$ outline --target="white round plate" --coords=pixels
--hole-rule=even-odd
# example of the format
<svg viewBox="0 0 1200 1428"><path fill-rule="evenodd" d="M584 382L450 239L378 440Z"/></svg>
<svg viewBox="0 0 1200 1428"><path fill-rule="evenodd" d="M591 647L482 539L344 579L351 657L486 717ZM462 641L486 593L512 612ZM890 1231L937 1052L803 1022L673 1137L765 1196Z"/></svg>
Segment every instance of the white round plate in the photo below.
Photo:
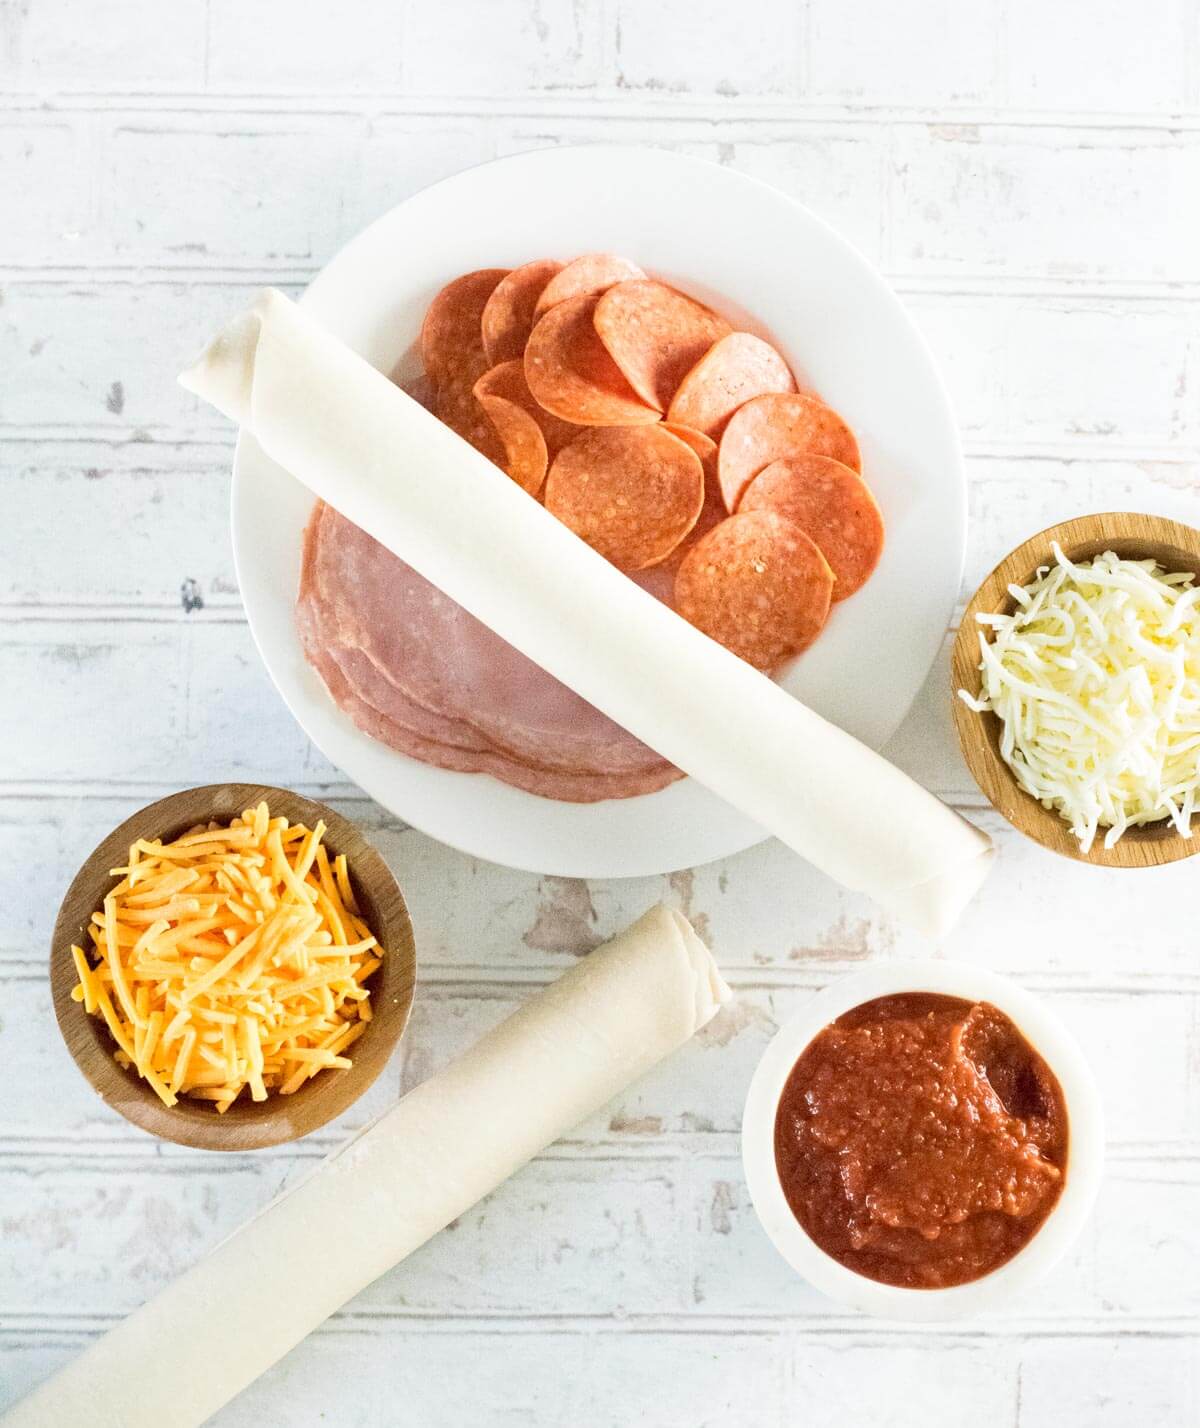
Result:
<svg viewBox="0 0 1200 1428"><path fill-rule="evenodd" d="M503 159L454 176L402 202L349 243L324 269L302 299L311 313L379 369L403 377L419 369L414 349L425 307L443 284L466 270L606 250L620 253L777 343L799 376L845 416L860 440L864 472L885 514L888 541L880 566L864 590L834 609L826 629L781 681L792 694L876 749L901 723L939 650L959 588L965 533L965 490L957 435L944 388L924 341L879 274L833 230L802 206L759 181L703 161L654 150L598 146L548 149ZM366 737L337 709L303 655L293 617L303 527L313 500L308 491L243 436L235 458L233 537L238 576L251 630L276 687L315 745L380 804L427 833L476 857L539 873L583 877L647 876L703 863L741 850L764 838L763 831L691 779L635 799L579 805L540 799L483 776L440 770L415 762Z"/></svg>

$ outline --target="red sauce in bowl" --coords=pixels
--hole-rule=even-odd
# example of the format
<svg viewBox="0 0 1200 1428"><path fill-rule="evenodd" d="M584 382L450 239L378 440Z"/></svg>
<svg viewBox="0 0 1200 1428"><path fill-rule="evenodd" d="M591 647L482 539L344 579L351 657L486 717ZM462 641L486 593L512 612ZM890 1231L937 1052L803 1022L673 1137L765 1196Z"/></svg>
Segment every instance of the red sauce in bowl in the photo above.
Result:
<svg viewBox="0 0 1200 1428"><path fill-rule="evenodd" d="M1060 1198L1067 1166L1068 1118L1063 1094L1054 1074L1009 1018L993 1006L927 992L878 997L850 1010L817 1035L801 1055L785 1083L775 1122L775 1161L785 1197L802 1227L821 1249L846 1267L877 1281L909 1288L942 1288L978 1280L1014 1256L1038 1231Z"/></svg>

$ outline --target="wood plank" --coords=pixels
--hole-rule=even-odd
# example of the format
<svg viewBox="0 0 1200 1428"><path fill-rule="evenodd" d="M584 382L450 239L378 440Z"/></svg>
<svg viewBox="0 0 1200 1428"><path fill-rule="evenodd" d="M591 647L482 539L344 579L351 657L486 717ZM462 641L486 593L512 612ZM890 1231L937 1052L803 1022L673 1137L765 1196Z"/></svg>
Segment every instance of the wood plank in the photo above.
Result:
<svg viewBox="0 0 1200 1428"><path fill-rule="evenodd" d="M176 376L226 320L251 301L259 283L144 283L128 280L116 284L11 282L5 285L4 322L0 327L0 365L23 373L19 392L10 384L0 391L0 425L18 425L42 438L61 428L82 429L105 437L141 440L147 433L229 438L230 426L220 415L178 386ZM113 343L113 333L152 331L155 341Z"/></svg>
<svg viewBox="0 0 1200 1428"><path fill-rule="evenodd" d="M1049 456L1071 451L1136 461L1174 453L1194 461L1200 453L1200 414L1188 391L1195 304L1169 300L1064 295L1058 298L949 293L914 294L908 303L948 377L969 446L1017 442ZM251 300L262 282L204 268L228 261L218 250L182 282L165 274L133 272L112 280L21 278L6 283L5 322L0 329L0 359L22 364L20 404L11 390L0 394L0 424L27 433L45 427L128 437L131 431L174 440L230 436L225 419L175 386L175 375L220 324ZM248 255L294 295L296 264L316 268L310 249L326 254L354 231L340 228L321 242L308 233L294 233L288 249ZM379 170L363 183L378 196L411 136L400 130L377 156L365 155ZM156 342L113 346L112 331L143 330L152 320ZM230 251L239 235L235 204L212 215L211 221L230 223ZM184 163L187 135L180 134L179 153L162 155L162 166ZM312 136L292 136L300 151ZM834 154L830 166L849 184ZM243 181L249 185L260 169L250 168ZM862 201L860 186L851 185L855 203Z"/></svg>
<svg viewBox="0 0 1200 1428"><path fill-rule="evenodd" d="M417 928L418 960L425 975L543 980L565 968L657 901L666 900L690 916L727 973L743 981L779 980L813 988L874 958L928 955L929 947L864 899L837 888L773 840L717 864L661 877L592 883L533 875L478 862L432 840L336 782L331 804L362 827L398 875ZM1052 855L1025 840L997 816L973 807L967 813L995 838L1000 852L994 870L959 926L944 942L943 954L973 960L1039 988L1107 990L1133 1004L1138 992L1200 991L1193 951L1177 929L1189 925L1194 901L1194 874L1184 865L1110 878ZM172 783L125 795L114 789L95 797L55 796L42 788L35 797L5 797L0 785L0 967L41 968L58 902L82 860L111 829ZM901 749L905 763L923 773L912 743ZM275 736L287 733L282 708ZM1015 928L1011 909L1023 910Z"/></svg>
<svg viewBox="0 0 1200 1428"><path fill-rule="evenodd" d="M537 1334L514 1334L487 1328L464 1332L415 1329L407 1324L391 1325L368 1339L341 1331L338 1320L309 1339L211 1421L215 1428L308 1428L320 1417L343 1428L395 1425L397 1418L428 1428L486 1422L514 1427L531 1422L609 1424L628 1423L632 1414L658 1428L695 1428L702 1423L729 1428L767 1428L781 1424L789 1341L784 1333L714 1332L611 1335L549 1328ZM10 1374L0 1387L1 1408L79 1349L78 1338L39 1346L27 1342L6 1354Z"/></svg>
<svg viewBox="0 0 1200 1428"><path fill-rule="evenodd" d="M5 490L10 550L0 574L0 621L8 604L25 610L42 606L129 606L135 615L145 607L182 608L182 583L209 608L239 609L228 531L229 474L232 463L232 439L215 430L207 441L0 441L0 480ZM1033 533L1083 510L1149 510L1194 524L1200 487L1200 460L1163 462L1046 457L1035 460L979 455L967 459L970 523L963 584L964 600L1003 555ZM58 514L67 504L79 518L64 525ZM119 540L122 560L111 559Z"/></svg>
<svg viewBox="0 0 1200 1428"><path fill-rule="evenodd" d="M480 1317L686 1317L689 1321L780 1318L800 1325L853 1327L859 1321L803 1282L772 1249L750 1206L736 1153L690 1155L674 1146L666 1153L632 1158L593 1149L583 1156L549 1151L351 1302L345 1313L360 1320L396 1315ZM75 1162L33 1153L0 1169L0 1222L6 1235L6 1278L0 1285L0 1326L38 1315L51 1324L64 1317L126 1313L181 1272L277 1194L283 1168L280 1159L247 1155L143 1161L122 1157ZM1070 1256L1044 1283L990 1317L1012 1329L1047 1324L1104 1332L1123 1322L1141 1328L1200 1319L1200 1231L1193 1209L1200 1186L1200 1158L1166 1171L1146 1162L1112 1167L1092 1218Z"/></svg>
<svg viewBox="0 0 1200 1428"><path fill-rule="evenodd" d="M398 1397L414 1421L435 1428L474 1421L482 1401L496 1423L628 1423L631 1413L662 1428L691 1428L707 1422L761 1428L795 1422L799 1404L813 1428L838 1428L847 1421L889 1424L944 1421L938 1416L969 1402L974 1423L1031 1428L1058 1428L1065 1421L1094 1428L1126 1428L1145 1409L1154 1423L1190 1423L1196 1414L1195 1335L1164 1334L1127 1339L1104 1332L1077 1337L1048 1330L1028 1340L933 1330L893 1334L864 1327L851 1337L777 1327L736 1332L626 1327L620 1332L542 1327L533 1332L490 1326L373 1325L369 1338L335 1318L214 1419L214 1428L309 1427L314 1411L350 1428L386 1428L394 1423ZM0 1388L2 1408L78 1351L84 1336L73 1334L36 1341L27 1337L0 1341L12 1374Z"/></svg>
<svg viewBox="0 0 1200 1428"><path fill-rule="evenodd" d="M154 607L188 614L198 608L240 610L229 531L229 505L233 442L207 443L78 442L0 443L0 484L5 492L5 558L0 567L0 618L22 618L38 607L69 605ZM6 615L5 606L17 606L19 613Z"/></svg>
<svg viewBox="0 0 1200 1428"><path fill-rule="evenodd" d="M618 884L535 878L463 859L361 798L309 748L266 681L241 620L225 526L231 429L175 387L176 369L265 280L297 290L354 230L415 188L491 155L574 141L650 143L732 165L796 195L880 263L927 337L948 381L969 454L970 531L963 595L1030 533L1085 510L1144 509L1198 524L1200 412L1194 400L1200 221L1200 21L1186 5L1109 5L1099 25L1087 0L872 8L869 25L838 0L760 0L752 17L712 4L507 0L484 16L472 0L425 7L344 0L333 28L280 1L180 0L166 23L151 0L113 0L100 27L72 0L7 6L0 28L0 158L21 198L0 232L0 365L18 375L0 391L0 724L0 1057L18 1093L0 1099L0 1410L414 1082L643 908L664 896L696 920L740 994L706 1036L573 1134L318 1333L226 1410L217 1424L496 1424L811 1425L942 1423L968 1415L976 1428L1109 1428L1200 1420L1200 1246L1193 1215L1200 1167L1200 975L1191 946L1195 875L1180 868L1109 877L1051 858L976 810L1001 850L995 873L940 954L979 961L1041 990L1079 1034L1106 1098L1111 1161L1095 1216L1075 1251L1029 1302L953 1331L869 1323L817 1299L776 1259L747 1206L736 1146L742 1096L765 1039L817 986L873 960L928 954L930 948L770 843L709 869ZM144 1138L93 1099L56 1038L44 973L49 924L74 867L109 828L156 793L237 773L337 793L402 878L412 906L424 974L411 1036L369 1096L338 1124L294 1147L219 1162ZM891 753L905 768L970 810L980 801L954 750L944 653Z"/></svg>
<svg viewBox="0 0 1200 1428"><path fill-rule="evenodd" d="M4 771L9 779L83 779L110 776L132 781L168 779L175 787L243 778L276 784L336 780L331 765L317 755L273 689L244 624L155 624L102 621L80 626L27 622L0 626L0 690L9 742ZM139 710L135 728L130 723L131 699ZM37 690L36 702L19 696L23 690Z"/></svg>
<svg viewBox="0 0 1200 1428"><path fill-rule="evenodd" d="M1197 995L1174 991L1136 995L1059 991L1045 994L1078 1037L1100 1085L1110 1142L1128 1146L1169 1144L1181 1152L1200 1153L1200 1104L1192 1089L1198 1021ZM657 1135L738 1134L746 1090L756 1064L775 1029L811 997L811 985L749 986L735 977L737 999L684 1048L575 1130L572 1139L595 1144L615 1140L644 1141ZM53 1027L48 986L41 975L6 980L4 1025L0 1032L0 1053L21 1085L56 1089L51 1112L43 1097L9 1097L0 1102L0 1137L18 1138L42 1135L115 1137L155 1150L96 1100L70 1063ZM419 1083L508 1014L529 994L529 986L446 985L421 981L418 920L418 989L409 1028L385 1075L385 1085L334 1125L341 1133L362 1124L402 1090Z"/></svg>

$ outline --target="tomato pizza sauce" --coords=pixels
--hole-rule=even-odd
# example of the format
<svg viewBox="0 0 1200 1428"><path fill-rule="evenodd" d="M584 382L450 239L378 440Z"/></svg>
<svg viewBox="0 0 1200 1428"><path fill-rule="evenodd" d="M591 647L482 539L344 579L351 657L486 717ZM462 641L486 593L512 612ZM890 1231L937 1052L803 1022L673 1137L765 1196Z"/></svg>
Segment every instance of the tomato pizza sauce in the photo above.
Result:
<svg viewBox="0 0 1200 1428"><path fill-rule="evenodd" d="M1062 1194L1068 1151L1068 1119L1062 1090L1048 1066L1008 1017L991 1005L936 994L910 993L876 998L849 1011L823 1030L799 1057L784 1087L775 1122L775 1156L780 1181L791 1209L810 1238L837 1262L873 1280L909 1288L943 1288L979 1279L1014 1256L1039 1230Z"/></svg>

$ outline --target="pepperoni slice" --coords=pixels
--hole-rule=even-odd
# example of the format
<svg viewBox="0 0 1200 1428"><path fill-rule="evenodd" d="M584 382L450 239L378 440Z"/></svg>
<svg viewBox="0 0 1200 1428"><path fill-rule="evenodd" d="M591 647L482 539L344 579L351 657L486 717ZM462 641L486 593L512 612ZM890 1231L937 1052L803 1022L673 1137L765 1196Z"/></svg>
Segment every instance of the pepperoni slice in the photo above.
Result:
<svg viewBox="0 0 1200 1428"><path fill-rule="evenodd" d="M752 480L739 503L739 511L772 510L798 526L816 543L834 573L833 601L843 600L862 587L879 562L884 542L884 524L879 508L862 478L840 462L827 457L810 455L780 459L770 464Z"/></svg>
<svg viewBox="0 0 1200 1428"><path fill-rule="evenodd" d="M537 301L534 316L535 323L553 307L567 299L585 296L598 296L618 282L646 277L644 271L628 260L614 254L589 254L578 258L569 263L546 284Z"/></svg>
<svg viewBox="0 0 1200 1428"><path fill-rule="evenodd" d="M716 477L717 444L704 434L685 426L664 422L662 426L690 446L701 460L705 478L705 498L700 514L695 525L678 547L668 556L662 568L674 571L691 547L726 516Z"/></svg>
<svg viewBox="0 0 1200 1428"><path fill-rule="evenodd" d="M502 469L506 469L506 451L496 426L473 394L474 378L469 368L465 367L456 374L452 375L437 386L434 414L442 421L489 460Z"/></svg>
<svg viewBox="0 0 1200 1428"><path fill-rule="evenodd" d="M665 412L682 380L711 347L730 332L729 324L709 309L664 284L649 280L620 282L602 295L594 313L596 332L632 388L648 404Z"/></svg>
<svg viewBox="0 0 1200 1428"><path fill-rule="evenodd" d="M499 398L522 408L536 421L542 432L550 459L584 430L580 425L560 419L548 411L535 400L526 381L523 360L511 360L491 368L479 378L474 387L476 398L487 407L487 398Z"/></svg>
<svg viewBox="0 0 1200 1428"><path fill-rule="evenodd" d="M727 511L734 512L749 481L771 462L785 457L808 454L826 455L861 473L859 450L855 435L839 415L815 397L799 394L767 394L752 399L739 408L727 425L719 443L718 480Z"/></svg>
<svg viewBox="0 0 1200 1428"><path fill-rule="evenodd" d="M499 397L491 396L479 400L491 421L505 450L504 468L509 477L531 495L537 495L545 480L548 464L547 446L543 433L535 419L519 405Z"/></svg>
<svg viewBox="0 0 1200 1428"><path fill-rule="evenodd" d="M663 421L663 431L670 431L671 436L681 438L699 457L705 471L716 470L717 444L711 437L705 437L703 431L697 431L692 427L683 426L679 421Z"/></svg>
<svg viewBox="0 0 1200 1428"><path fill-rule="evenodd" d="M534 323L534 311L538 300L550 280L562 270L563 265L555 260L543 259L528 263L511 271L498 282L488 298L481 314L481 338L488 361L494 365L521 357Z"/></svg>
<svg viewBox="0 0 1200 1428"><path fill-rule="evenodd" d="M437 392L433 383L426 373L423 372L397 385L430 413L436 414L437 400Z"/></svg>
<svg viewBox="0 0 1200 1428"><path fill-rule="evenodd" d="M524 355L525 377L535 400L552 414L564 420L587 426L626 425L657 422L660 414L639 400L596 333L593 318L599 298L583 295L560 302L535 324Z"/></svg>
<svg viewBox="0 0 1200 1428"><path fill-rule="evenodd" d="M796 390L795 378L783 357L769 343L749 333L733 332L717 341L683 378L670 404L667 417L670 422L688 425L716 440L736 410L753 397L769 393L790 393Z"/></svg>
<svg viewBox="0 0 1200 1428"><path fill-rule="evenodd" d="M704 503L703 466L693 450L677 437L658 426L600 428L587 432L559 453L552 466L544 489L547 509L601 554L625 571L638 571L664 561L694 526Z"/></svg>
<svg viewBox="0 0 1200 1428"><path fill-rule="evenodd" d="M464 368L437 387L435 415L530 494L536 495L543 485L548 464L547 444L539 424L521 405L497 395L479 394L479 382L469 382L470 368Z"/></svg>
<svg viewBox="0 0 1200 1428"><path fill-rule="evenodd" d="M482 313L489 297L508 270L496 268L480 270L463 275L447 285L435 296L426 313L421 332L420 345L424 369L435 385L440 387L464 368L470 369L470 381L474 380L488 365L484 350L481 329Z"/></svg>
<svg viewBox="0 0 1200 1428"><path fill-rule="evenodd" d="M673 608L674 586L676 567L673 563L675 552L667 561L640 571L630 573L628 578L656 599L661 603Z"/></svg>
<svg viewBox="0 0 1200 1428"><path fill-rule="evenodd" d="M830 606L834 575L814 542L799 528L772 510L760 510L727 517L687 553L676 576L675 608L689 622L752 665L768 673L809 646L823 628Z"/></svg>

